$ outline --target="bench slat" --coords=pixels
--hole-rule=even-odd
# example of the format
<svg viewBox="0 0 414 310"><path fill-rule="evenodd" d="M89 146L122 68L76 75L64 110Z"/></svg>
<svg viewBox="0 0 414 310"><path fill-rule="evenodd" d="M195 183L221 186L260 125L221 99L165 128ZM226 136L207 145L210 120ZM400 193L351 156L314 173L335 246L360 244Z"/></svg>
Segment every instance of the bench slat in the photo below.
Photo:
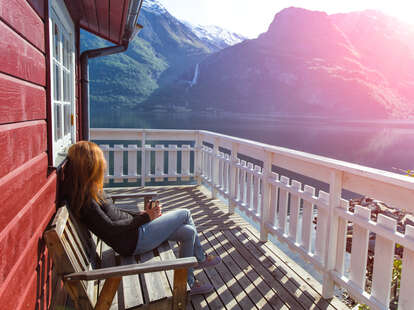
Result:
<svg viewBox="0 0 414 310"><path fill-rule="evenodd" d="M128 276L124 276L122 279L122 282L124 294L124 304L126 309L141 306L144 302L142 294L141 286L138 275L132 275ZM137 264L135 257L129 256L131 257L126 257L120 256L120 264L122 265Z"/></svg>

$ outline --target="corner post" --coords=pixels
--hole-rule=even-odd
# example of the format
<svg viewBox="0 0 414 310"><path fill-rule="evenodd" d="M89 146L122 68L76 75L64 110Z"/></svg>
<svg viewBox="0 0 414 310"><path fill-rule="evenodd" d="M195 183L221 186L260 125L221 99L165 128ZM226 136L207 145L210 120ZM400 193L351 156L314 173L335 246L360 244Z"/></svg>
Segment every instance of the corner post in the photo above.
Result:
<svg viewBox="0 0 414 310"><path fill-rule="evenodd" d="M338 216L335 212L335 209L341 206L342 180L343 175L342 171L332 170L330 175L329 192L329 208L327 217L328 219L327 232L327 236L325 248L325 257L324 259L325 265L323 280L322 296L326 299L332 298L334 294L334 287L335 285L330 273L335 267L337 253L338 237Z"/></svg>
<svg viewBox="0 0 414 310"><path fill-rule="evenodd" d="M238 178L236 165L237 163L237 158L239 146L238 143L232 143L230 162L230 175L229 186L228 207L228 212L229 214L233 214L235 210L236 204L235 205L235 200L237 197Z"/></svg>
<svg viewBox="0 0 414 310"><path fill-rule="evenodd" d="M145 186L146 170L146 152L145 148L146 140L146 134L144 129L142 133L141 148L141 186L143 187Z"/></svg>
<svg viewBox="0 0 414 310"><path fill-rule="evenodd" d="M260 236L260 241L265 243L268 239L268 230L266 226L266 222L269 217L270 211L270 202L271 184L269 183L269 179L271 175L272 171L272 152L268 151L265 151L264 158L263 170L262 179L262 194L263 196L261 208L261 213Z"/></svg>
<svg viewBox="0 0 414 310"><path fill-rule="evenodd" d="M216 187L218 183L219 169L219 157L218 159L219 151L219 140L217 137L214 141L213 152L212 156L213 154L212 165L213 163L212 172L212 180L211 184L212 190L212 198L215 199L217 198L217 189Z"/></svg>
<svg viewBox="0 0 414 310"><path fill-rule="evenodd" d="M197 181L197 185L201 185L202 181L201 179L202 169L202 165L201 146L201 140L200 133L197 129L197 131L195 131L195 144L194 149L195 147L194 158L194 173Z"/></svg>

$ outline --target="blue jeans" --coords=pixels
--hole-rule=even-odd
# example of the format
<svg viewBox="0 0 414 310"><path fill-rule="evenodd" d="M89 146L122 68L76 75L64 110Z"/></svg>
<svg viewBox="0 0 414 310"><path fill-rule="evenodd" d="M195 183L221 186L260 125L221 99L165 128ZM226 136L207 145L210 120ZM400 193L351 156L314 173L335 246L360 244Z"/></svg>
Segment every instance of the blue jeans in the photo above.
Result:
<svg viewBox="0 0 414 310"><path fill-rule="evenodd" d="M164 214L158 218L139 227L139 236L135 252L135 254L141 254L155 248L165 241L167 240L180 242L180 257L188 257L195 256L199 262L204 261L206 257L198 236L197 231L189 210L181 209ZM195 281L193 268L189 268L188 273L188 282L191 287Z"/></svg>

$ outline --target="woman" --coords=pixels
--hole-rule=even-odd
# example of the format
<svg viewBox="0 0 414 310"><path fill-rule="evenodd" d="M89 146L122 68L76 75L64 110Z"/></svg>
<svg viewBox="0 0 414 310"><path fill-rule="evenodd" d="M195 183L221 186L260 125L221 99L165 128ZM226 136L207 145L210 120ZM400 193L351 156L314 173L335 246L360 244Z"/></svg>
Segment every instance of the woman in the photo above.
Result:
<svg viewBox="0 0 414 310"><path fill-rule="evenodd" d="M198 237L196 228L189 211L182 209L162 214L161 207L158 203L152 209L145 205L145 210L133 215L117 208L110 200L105 198L103 190L104 172L106 168L106 163L101 149L94 143L86 141L81 141L71 146L68 153L68 161L64 170L64 188L71 189L65 194L71 209L79 219L91 231L120 254L126 256L140 254L153 249L166 240L180 241L180 257L186 257L195 256L199 263L198 268L204 268L214 266L221 262L220 257L205 254ZM195 280L192 268L188 271L188 282L191 288L190 295L210 293L214 288L208 283L202 283Z"/></svg>

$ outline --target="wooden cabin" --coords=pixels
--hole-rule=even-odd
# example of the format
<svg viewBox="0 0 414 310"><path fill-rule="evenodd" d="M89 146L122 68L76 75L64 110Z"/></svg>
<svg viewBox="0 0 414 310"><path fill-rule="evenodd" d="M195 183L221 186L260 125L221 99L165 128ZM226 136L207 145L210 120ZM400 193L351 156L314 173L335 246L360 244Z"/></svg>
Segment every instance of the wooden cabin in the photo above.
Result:
<svg viewBox="0 0 414 310"><path fill-rule="evenodd" d="M126 49L129 41L135 34L137 17L141 6L142 0L0 0L0 206L0 304L2 309L48 309L54 284L51 271L51 263L41 235L56 210L56 171L65 155L65 151L70 144L87 137L87 105L81 94L86 92L81 83L80 29L85 29L119 46L118 51Z"/></svg>

